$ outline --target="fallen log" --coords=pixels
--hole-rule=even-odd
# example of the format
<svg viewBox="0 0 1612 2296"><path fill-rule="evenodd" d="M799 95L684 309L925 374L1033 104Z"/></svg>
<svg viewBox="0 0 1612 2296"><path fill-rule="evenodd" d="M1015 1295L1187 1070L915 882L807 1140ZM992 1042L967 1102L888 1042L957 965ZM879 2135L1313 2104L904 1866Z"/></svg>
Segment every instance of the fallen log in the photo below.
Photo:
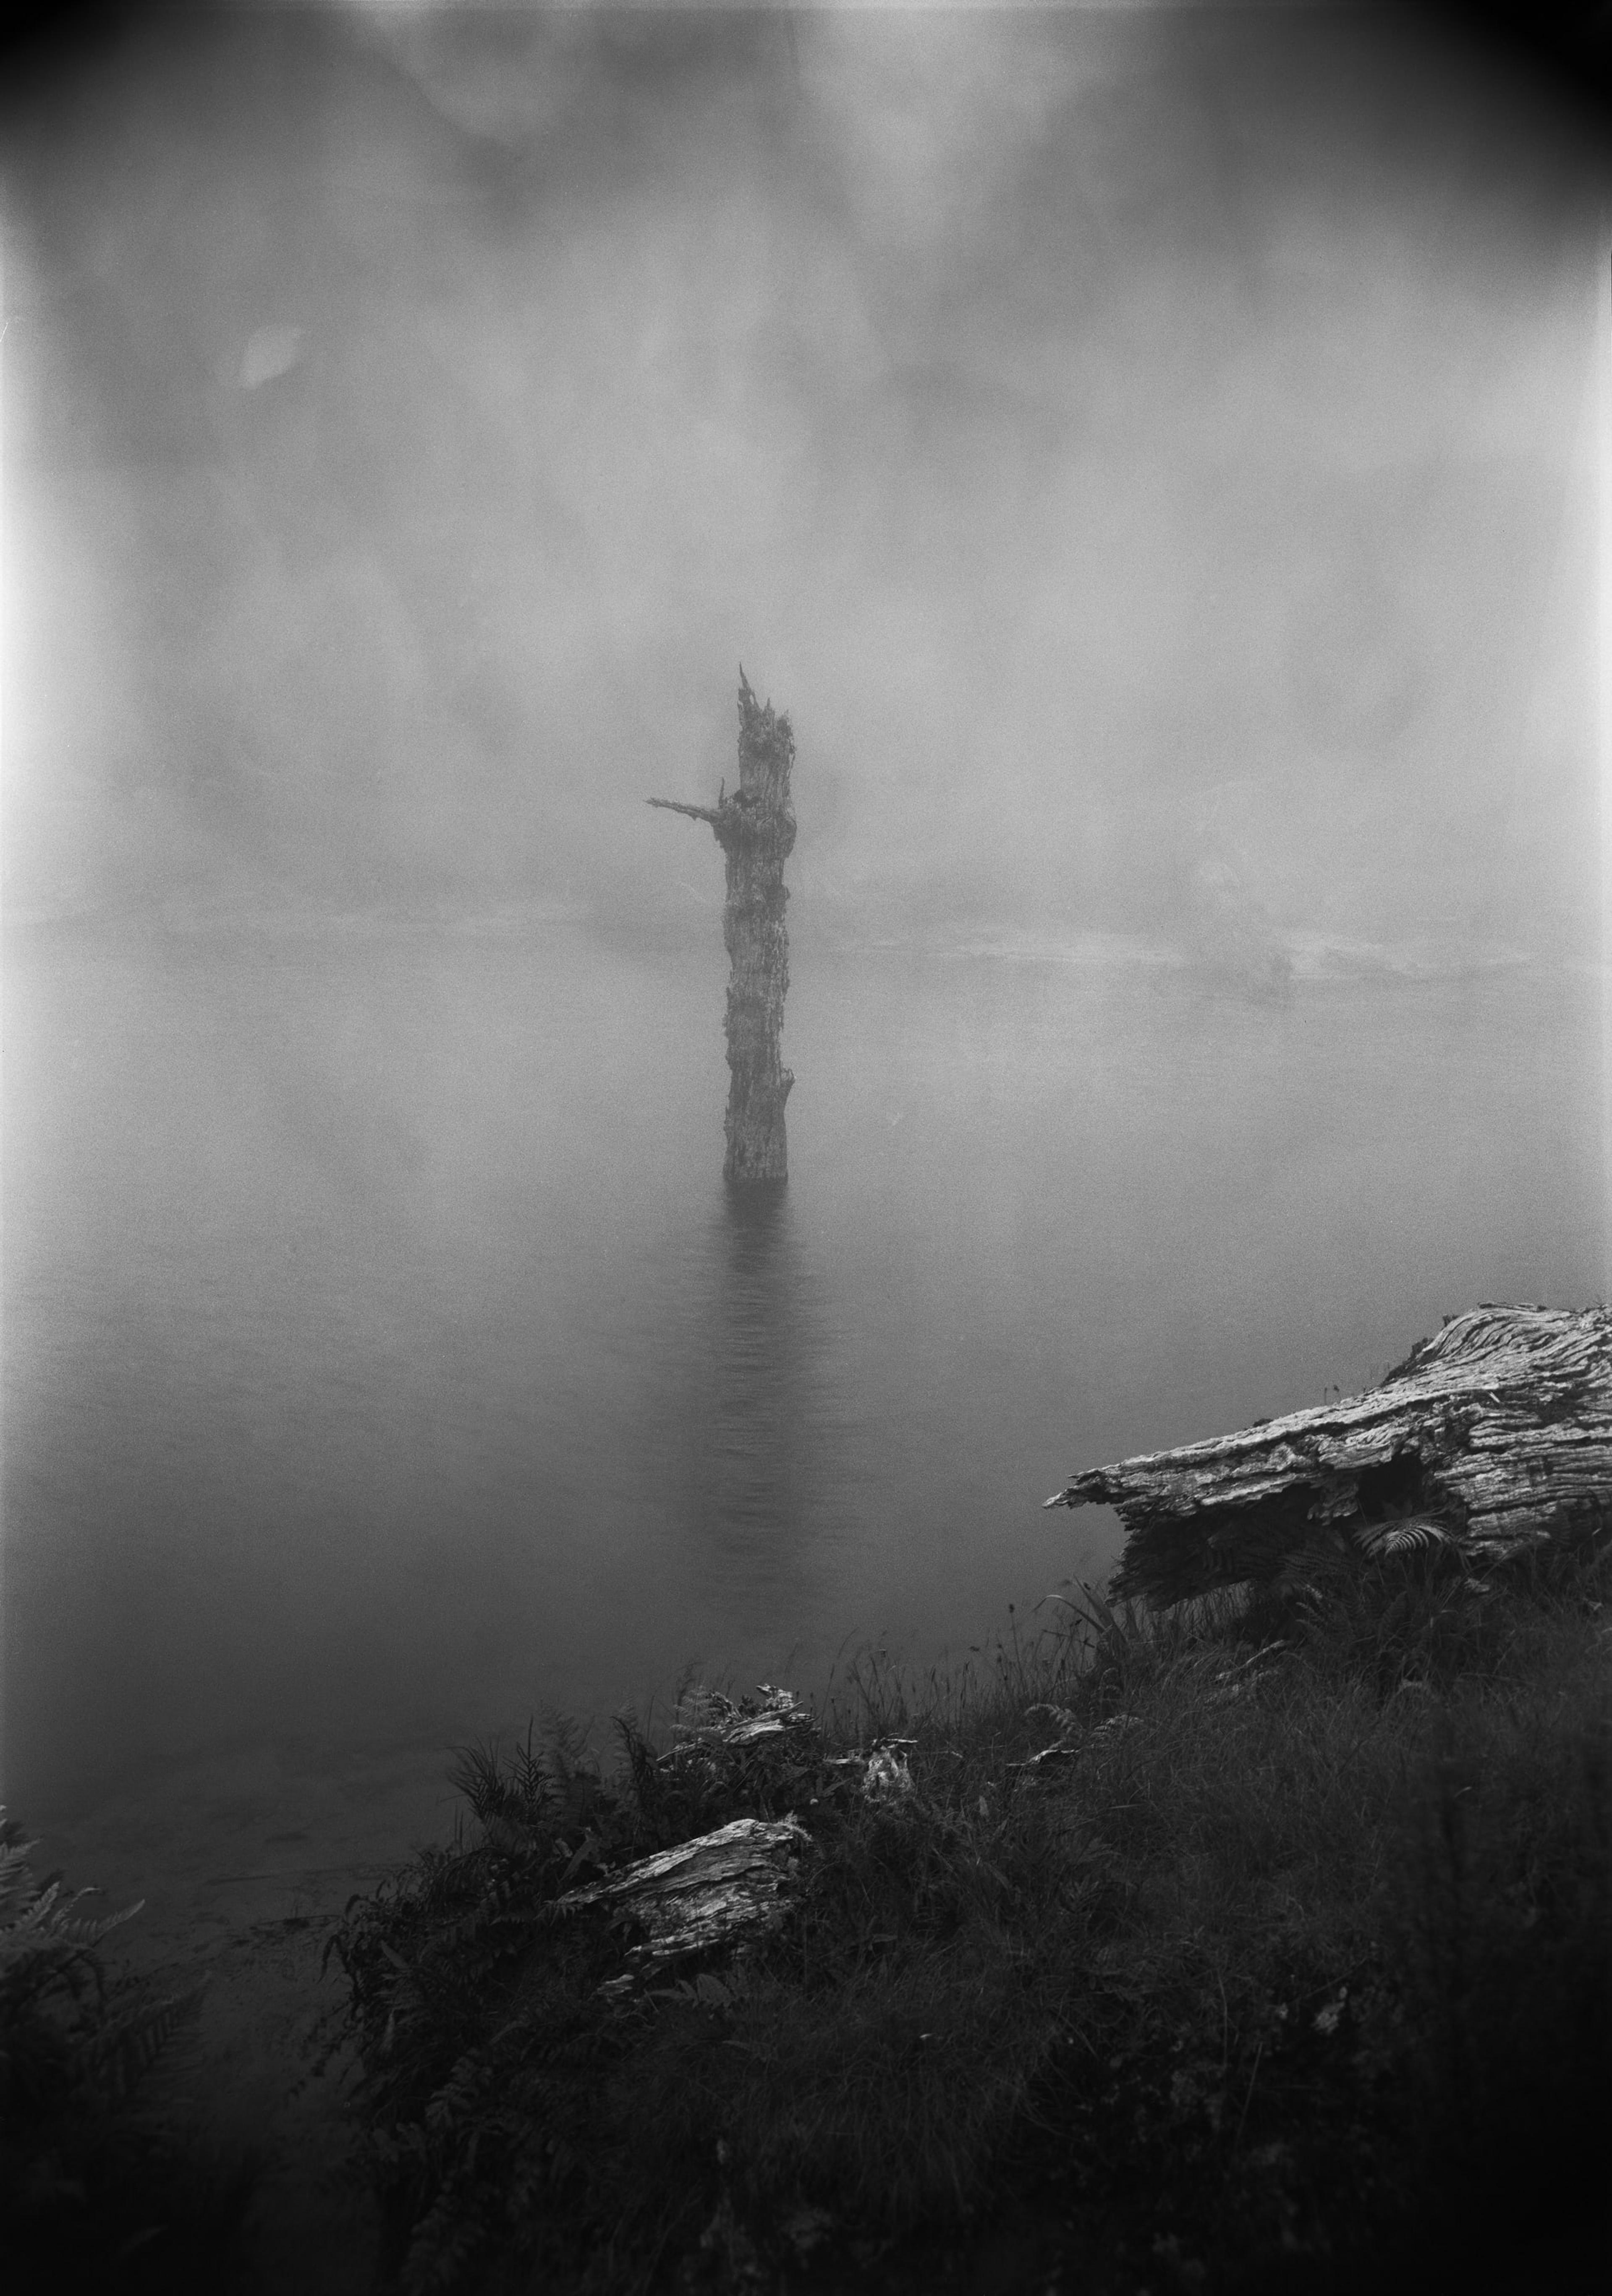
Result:
<svg viewBox="0 0 1612 2296"><path fill-rule="evenodd" d="M781 1890L793 1866L790 1853L808 1838L793 1816L773 1822L745 1816L696 1839L636 1861L604 1882L569 1892L557 1902L563 1911L602 1904L642 1928L644 1939L627 1952L628 1962L641 1967L743 1941L776 1925L782 1916Z"/></svg>
<svg viewBox="0 0 1612 2296"><path fill-rule="evenodd" d="M1234 1433L1083 1472L1044 1504L1050 1506L1106 1503L1117 1508L1128 1535L1111 1592L1166 1606L1229 1585L1271 1583L1292 1556L1321 1539L1369 1556L1427 1545L1448 1546L1475 1571L1604 1529L1612 1516L1612 1312L1487 1305L1452 1318L1363 1394L1257 1423Z"/></svg>

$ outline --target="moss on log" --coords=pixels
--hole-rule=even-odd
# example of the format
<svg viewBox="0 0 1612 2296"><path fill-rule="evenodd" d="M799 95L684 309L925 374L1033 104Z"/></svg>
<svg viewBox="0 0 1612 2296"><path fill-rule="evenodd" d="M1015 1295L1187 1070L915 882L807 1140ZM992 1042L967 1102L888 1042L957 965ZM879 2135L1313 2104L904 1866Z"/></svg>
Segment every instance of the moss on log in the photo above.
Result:
<svg viewBox="0 0 1612 2296"><path fill-rule="evenodd" d="M1272 1581L1289 1558L1320 1538L1368 1555L1420 1544L1448 1544L1476 1570L1602 1530L1612 1515L1612 1311L1487 1305L1452 1318L1365 1393L1184 1447L1076 1473L1047 1506L1106 1503L1117 1508L1128 1535L1112 1591L1166 1605L1229 1585Z"/></svg>

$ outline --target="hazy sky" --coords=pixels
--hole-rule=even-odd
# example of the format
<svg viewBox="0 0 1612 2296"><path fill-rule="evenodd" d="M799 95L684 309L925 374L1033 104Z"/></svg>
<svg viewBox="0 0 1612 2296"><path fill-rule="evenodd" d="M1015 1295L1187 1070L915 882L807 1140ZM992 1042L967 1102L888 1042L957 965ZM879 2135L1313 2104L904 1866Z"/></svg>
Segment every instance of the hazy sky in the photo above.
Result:
<svg viewBox="0 0 1612 2296"><path fill-rule="evenodd" d="M4 148L7 877L11 912L471 910L544 896L675 916L720 893L709 839L642 806L650 793L704 799L732 767L738 662L798 729L796 917L1157 926L1206 855L1232 867L1280 928L1371 937L1442 930L1582 954L1595 948L1593 642L1597 170L1582 127L1446 32L1316 10L647 13L334 7L142 20L13 105Z"/></svg>

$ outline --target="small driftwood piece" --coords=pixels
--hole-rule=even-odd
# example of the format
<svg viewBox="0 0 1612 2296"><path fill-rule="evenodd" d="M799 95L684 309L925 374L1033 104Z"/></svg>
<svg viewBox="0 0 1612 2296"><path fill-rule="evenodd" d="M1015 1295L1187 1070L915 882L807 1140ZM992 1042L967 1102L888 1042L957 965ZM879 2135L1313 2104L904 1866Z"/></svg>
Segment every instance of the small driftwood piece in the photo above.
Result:
<svg viewBox="0 0 1612 2296"><path fill-rule="evenodd" d="M773 1740L781 1742L811 1737L816 1727L813 1714L795 1693L781 1686L759 1684L760 1707L751 1700L734 1702L720 1692L696 1685L681 1702L675 1726L680 1752L697 1748L744 1750Z"/></svg>
<svg viewBox="0 0 1612 2296"><path fill-rule="evenodd" d="M643 1941L628 1950L627 1962L641 1967L743 1941L775 1926L782 1915L781 1890L791 1868L791 1853L808 1837L793 1816L773 1821L742 1817L703 1836L637 1861L607 1882L569 1892L558 1901L563 1910L604 1905L642 1927Z"/></svg>
<svg viewBox="0 0 1612 2296"><path fill-rule="evenodd" d="M1612 1517L1612 1312L1487 1305L1449 1320L1373 1388L1356 1397L1257 1423L1236 1433L1077 1473L1046 1506L1107 1503L1117 1509L1128 1536L1111 1591L1167 1605L1231 1584L1271 1582L1292 1556L1321 1540L1369 1555L1442 1542L1478 1570L1603 1529Z"/></svg>

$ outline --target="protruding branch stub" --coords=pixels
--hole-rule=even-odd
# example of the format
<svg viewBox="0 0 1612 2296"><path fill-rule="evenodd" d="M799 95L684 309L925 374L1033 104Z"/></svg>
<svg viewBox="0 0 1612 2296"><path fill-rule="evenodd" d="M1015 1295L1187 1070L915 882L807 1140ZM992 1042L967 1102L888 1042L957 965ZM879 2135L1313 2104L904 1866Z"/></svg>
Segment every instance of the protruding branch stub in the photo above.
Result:
<svg viewBox="0 0 1612 2296"><path fill-rule="evenodd" d="M698 806L681 801L651 798L645 801L652 808L673 811L687 816L709 823L715 827L719 824L721 818L721 807L715 808Z"/></svg>

